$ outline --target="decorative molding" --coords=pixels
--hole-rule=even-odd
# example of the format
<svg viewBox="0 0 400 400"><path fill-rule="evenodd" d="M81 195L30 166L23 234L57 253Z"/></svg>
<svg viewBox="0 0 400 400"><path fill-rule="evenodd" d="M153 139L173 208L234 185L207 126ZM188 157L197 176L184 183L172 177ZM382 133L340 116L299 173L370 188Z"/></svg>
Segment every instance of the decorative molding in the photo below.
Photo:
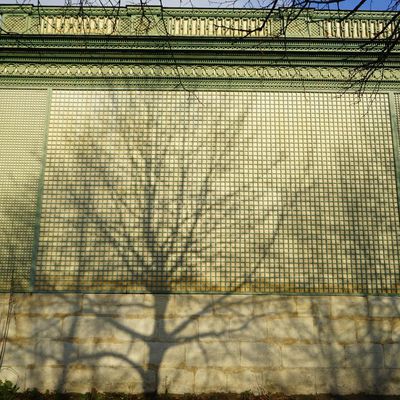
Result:
<svg viewBox="0 0 400 400"><path fill-rule="evenodd" d="M62 15L58 16L45 16L40 19L39 34L56 34L79 35L83 35L87 34L94 35L110 35L119 31L120 24L120 20L114 17L102 16L67 16Z"/></svg>
<svg viewBox="0 0 400 400"><path fill-rule="evenodd" d="M231 55L241 55L240 52L244 53L247 61L251 55L272 60L270 52L290 54L290 52L307 53L307 62L313 62L316 58L309 58L310 52L319 57L323 51L328 53L330 64L336 61L337 57L332 60L332 52L337 53L351 52L356 57L375 57L383 48L375 45L367 50L356 41L327 40L311 39L307 40L302 38L294 40L277 39L265 40L254 38L246 40L240 40L233 38L194 38L162 37L123 37L113 36L105 37L100 35L87 37L82 35L74 37L58 35L37 36L4 36L1 40L1 48L8 49L18 48L20 55L25 52L25 56L30 59L38 55L43 61L50 53L37 54L30 51L32 48L52 51L61 49L80 50L85 50L86 53L101 51L102 55L110 53L114 50L141 50L158 52L167 50L169 55L171 51L190 51L192 56L196 51L222 51ZM400 47L395 47L392 52L396 55L400 53ZM123 53L124 58L129 58L129 53ZM49 56L53 57L58 53L53 53ZM137 59L136 53L133 58ZM212 60L216 59L214 54ZM157 57L161 57L160 52Z"/></svg>
<svg viewBox="0 0 400 400"><path fill-rule="evenodd" d="M61 35L100 35L111 36L115 35L134 36L150 35L155 36L202 37L243 37L274 38L284 36L290 38L301 38L371 39L378 35L382 39L393 33L394 23L387 26L391 13L359 12L347 18L343 13L312 10L304 10L294 21L290 21L290 13L285 9L277 9L270 15L269 10L245 9L187 9L148 7L144 9L135 6L121 7L116 17L114 10L100 7L93 7L86 10L73 7L44 7L38 8L26 6L1 6L0 11L2 18L2 27L5 32L22 34Z"/></svg>
<svg viewBox="0 0 400 400"><path fill-rule="evenodd" d="M134 64L130 65L112 64L68 64L28 63L20 64L14 63L0 63L0 77L18 77L29 78L38 77L47 78L51 77L56 78L162 78L203 79L224 79L257 80L296 80L305 81L309 80L356 81L362 78L362 73L355 73L353 68L347 67L334 68L330 67L290 67L223 65L192 65ZM400 70L396 68L388 68L381 71L377 71L371 76L370 81L400 81Z"/></svg>

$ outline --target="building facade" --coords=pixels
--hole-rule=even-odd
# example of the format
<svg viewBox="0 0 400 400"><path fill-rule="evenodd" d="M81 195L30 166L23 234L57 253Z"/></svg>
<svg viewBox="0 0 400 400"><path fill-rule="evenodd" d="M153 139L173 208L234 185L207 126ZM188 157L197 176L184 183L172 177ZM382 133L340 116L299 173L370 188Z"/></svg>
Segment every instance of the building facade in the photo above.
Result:
<svg viewBox="0 0 400 400"><path fill-rule="evenodd" d="M2 6L0 44L0 164L0 261L2 300L8 333L1 373L16 380L21 387L57 390L161 391L176 392L232 391L339 392L400 393L400 307L399 120L400 111L399 58L396 46L382 66L376 60L392 31L390 26L379 36L390 16L384 13L360 12L349 18L334 12L310 10L295 18L292 10L278 9L265 21L265 10L123 8L117 10L14 6Z"/></svg>

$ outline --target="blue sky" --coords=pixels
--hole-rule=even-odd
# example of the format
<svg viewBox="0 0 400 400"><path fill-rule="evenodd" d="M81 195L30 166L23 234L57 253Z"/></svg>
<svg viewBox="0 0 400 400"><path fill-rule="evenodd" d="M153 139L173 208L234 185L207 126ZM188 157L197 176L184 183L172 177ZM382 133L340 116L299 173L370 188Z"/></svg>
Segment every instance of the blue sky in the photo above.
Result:
<svg viewBox="0 0 400 400"><path fill-rule="evenodd" d="M361 9L368 10L385 10L390 5L391 1L389 0L368 0ZM358 3L358 1L354 0L345 0L340 6L340 8L345 9L351 9L355 7Z"/></svg>
<svg viewBox="0 0 400 400"><path fill-rule="evenodd" d="M164 6L189 6L193 5L196 7L222 7L226 4L232 3L232 0L162 0ZM393 0L367 0L362 9L365 10L385 10ZM28 3L37 4L38 0L0 0L0 4L15 4ZM345 0L340 2L340 9L352 9L358 2L358 0ZM64 5L66 0L39 0L41 5ZM137 2L138 4L138 0L122 0L124 4L126 3L131 4ZM255 0L252 4L259 3L267 3L269 0ZM150 4L159 4L160 0L149 0ZM244 4L247 0L236 0L236 4ZM117 0L103 0L103 3L112 2ZM335 8L335 5L330 5L330 8ZM72 0L76 2L79 0Z"/></svg>

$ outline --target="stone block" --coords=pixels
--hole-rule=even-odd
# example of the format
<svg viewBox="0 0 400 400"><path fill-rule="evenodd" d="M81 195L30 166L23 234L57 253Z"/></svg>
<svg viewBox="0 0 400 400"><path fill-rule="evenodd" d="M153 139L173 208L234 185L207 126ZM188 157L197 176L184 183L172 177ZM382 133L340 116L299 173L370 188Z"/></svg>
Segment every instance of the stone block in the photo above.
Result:
<svg viewBox="0 0 400 400"><path fill-rule="evenodd" d="M257 316L266 316L270 317L274 316L278 317L282 316L291 315L295 316L297 307L296 304L296 298L293 296L285 296L255 296L254 301L254 314Z"/></svg>
<svg viewBox="0 0 400 400"><path fill-rule="evenodd" d="M13 313L14 306L10 305L8 301L6 302L0 302L0 328L1 328L3 323L5 320L8 313Z"/></svg>
<svg viewBox="0 0 400 400"><path fill-rule="evenodd" d="M157 329L156 320L153 318L139 318L133 319L119 318L113 320L115 337L120 340L128 341L133 340L141 340L148 341L153 340L153 338L157 337Z"/></svg>
<svg viewBox="0 0 400 400"><path fill-rule="evenodd" d="M9 293L0 293L0 305L7 304L8 304L10 296Z"/></svg>
<svg viewBox="0 0 400 400"><path fill-rule="evenodd" d="M21 294L15 295L14 313L18 315L31 316L45 316L49 317L56 316L60 317L78 313L81 311L81 305L82 295L78 294Z"/></svg>
<svg viewBox="0 0 400 400"><path fill-rule="evenodd" d="M397 343L393 344L385 344L384 347L384 357L385 367L388 368L400 368L400 343Z"/></svg>
<svg viewBox="0 0 400 400"><path fill-rule="evenodd" d="M331 296L297 296L296 299L296 307L297 315L301 317L306 317L325 318L329 318L331 314Z"/></svg>
<svg viewBox="0 0 400 400"><path fill-rule="evenodd" d="M195 373L194 389L196 393L227 392L227 387L226 380L227 380L226 375L222 370L207 368L201 369L197 369Z"/></svg>
<svg viewBox="0 0 400 400"><path fill-rule="evenodd" d="M152 381L151 386L153 390L154 386L154 375L152 371L148 377L144 378L138 370L133 367L128 367L96 366L89 369L85 369L84 376L88 379L87 386L94 388L98 391L105 392L142 393L150 386L150 381ZM74 369L73 367L68 370L69 376L68 380L74 382L78 390L80 383L78 380L80 369ZM145 379L148 383L143 383Z"/></svg>
<svg viewBox="0 0 400 400"><path fill-rule="evenodd" d="M263 382L259 389L260 394L279 392L287 394L315 394L315 373L314 369L304 368L299 368L297 369L266 370L263 374Z"/></svg>
<svg viewBox="0 0 400 400"><path fill-rule="evenodd" d="M95 376L96 367L85 366L78 364L74 365L70 365L66 368L65 375L65 379L62 383L62 388L64 391L71 392L83 393L90 392L92 388L96 388L96 374Z"/></svg>
<svg viewBox="0 0 400 400"><path fill-rule="evenodd" d="M209 295L204 295L196 294L192 295L186 294L180 295L174 295L174 315L178 317L189 318L198 318L211 315L213 312L213 296Z"/></svg>
<svg viewBox="0 0 400 400"><path fill-rule="evenodd" d="M62 330L62 335L58 336L65 338L76 338L82 340L97 338L104 340L114 337L119 327L117 321L110 317L82 316L70 316L63 319Z"/></svg>
<svg viewBox="0 0 400 400"><path fill-rule="evenodd" d="M239 343L235 342L229 342L222 341L218 342L209 342L211 343L198 342L186 343L186 367L205 368L231 368L240 365L240 350Z"/></svg>
<svg viewBox="0 0 400 400"><path fill-rule="evenodd" d="M148 350L148 356L146 360L150 365L164 368L175 367L184 367L186 358L185 355L185 345L176 343L156 342L148 342L146 343Z"/></svg>
<svg viewBox="0 0 400 400"><path fill-rule="evenodd" d="M279 368L281 365L281 350L279 346L270 344L253 342L241 342L240 345L240 365L244 367L251 368Z"/></svg>
<svg viewBox="0 0 400 400"><path fill-rule="evenodd" d="M266 318L264 316L260 317L252 316L238 316L230 319L229 325L229 334L232 339L236 339L241 341L245 340L250 341L256 341L265 340L268 335Z"/></svg>
<svg viewBox="0 0 400 400"><path fill-rule="evenodd" d="M356 344L352 345L345 346L345 361L344 366L348 368L361 368L376 369L383 368L384 364L383 350L383 346L378 344Z"/></svg>
<svg viewBox="0 0 400 400"><path fill-rule="evenodd" d="M61 391L69 390L75 392L85 393L93 388L101 392L120 392L132 394L138 394L155 391L155 370L140 369L133 366L87 366L76 364L65 369L66 375L66 380ZM79 377L80 376L86 382L80 382Z"/></svg>
<svg viewBox="0 0 400 400"><path fill-rule="evenodd" d="M175 394L194 393L194 372L183 369L169 368L161 368L159 371L159 393L170 393Z"/></svg>
<svg viewBox="0 0 400 400"><path fill-rule="evenodd" d="M343 346L337 344L325 345L318 344L300 345L294 344L296 345L288 345L282 346L282 364L284 368L331 368L341 366L344 364L345 355Z"/></svg>
<svg viewBox="0 0 400 400"><path fill-rule="evenodd" d="M135 340L152 341L157 335L157 328L156 321L152 318L138 318L132 319L124 318L112 319L113 330L115 339L121 341L137 341Z"/></svg>
<svg viewBox="0 0 400 400"><path fill-rule="evenodd" d="M196 319L184 318L179 317L175 318L169 318L161 320L157 320L157 338L161 341L172 342L186 340L197 340L199 331L198 324L198 320Z"/></svg>
<svg viewBox="0 0 400 400"><path fill-rule="evenodd" d="M369 320L365 319L356 321L357 337L358 342L384 343L391 342L392 340L392 321L387 319L379 320Z"/></svg>
<svg viewBox="0 0 400 400"><path fill-rule="evenodd" d="M89 313L99 311L103 311L102 308L105 307L111 306L111 307L125 304L131 302L134 295L140 301L144 295L142 294L133 295L129 294L107 293L88 293L82 295L82 313Z"/></svg>
<svg viewBox="0 0 400 400"><path fill-rule="evenodd" d="M400 343L400 318L393 320L392 333L392 342L396 343Z"/></svg>
<svg viewBox="0 0 400 400"><path fill-rule="evenodd" d="M155 317L159 319L169 318L177 316L176 311L176 295L160 294L152 294L152 301L154 313Z"/></svg>
<svg viewBox="0 0 400 400"><path fill-rule="evenodd" d="M108 316L118 316L130 318L152 317L155 315L154 304L154 299L152 295L148 294L84 294L82 302L82 314L88 314Z"/></svg>
<svg viewBox="0 0 400 400"><path fill-rule="evenodd" d="M380 394L386 395L399 396L400 390L400 368L396 369L386 369L382 371L379 383L376 387L376 392Z"/></svg>
<svg viewBox="0 0 400 400"><path fill-rule="evenodd" d="M386 317L400 317L400 297L395 297L373 296L369 296L368 299L368 313L370 317L375 317L379 318Z"/></svg>
<svg viewBox="0 0 400 400"><path fill-rule="evenodd" d="M139 341L134 342L116 343L84 343L79 345L79 355L77 362L83 365L102 367L124 367L128 368L134 366L142 366L148 362L149 353L149 349L146 343Z"/></svg>
<svg viewBox="0 0 400 400"><path fill-rule="evenodd" d="M78 346L77 344L66 341L47 339L38 340L32 349L34 352L34 363L36 367L39 366L47 367L56 366L67 366L72 363L76 363L78 359Z"/></svg>
<svg viewBox="0 0 400 400"><path fill-rule="evenodd" d="M8 334L8 339L30 338L34 338L38 339L43 338L59 338L62 334L62 321L59 317L43 316L39 316L33 317L25 315L19 315L17 314L11 319Z"/></svg>
<svg viewBox="0 0 400 400"><path fill-rule="evenodd" d="M75 384L75 378L76 374L79 374L79 370L84 371L83 375L84 379L89 379L90 387L102 392L120 392L132 394L138 394L156 391L155 390L155 371L150 369L141 369L141 367L129 366L131 367L123 366L116 367L108 366L93 366L86 368L79 365L75 367L73 366L67 370L68 373L67 384L70 379L70 375L74 379L71 383ZM88 374L87 370L91 371Z"/></svg>
<svg viewBox="0 0 400 400"><path fill-rule="evenodd" d="M230 319L226 316L212 316L208 317L200 317L198 321L199 332L198 336L200 341L220 341L223 339L229 341L230 335Z"/></svg>
<svg viewBox="0 0 400 400"><path fill-rule="evenodd" d="M262 385L263 380L262 375L262 369L259 369L256 373L254 370L246 369L241 369L240 371L234 372L228 372L226 375L227 383L226 381L227 391L235 393L242 393L248 391L257 394L259 390Z"/></svg>
<svg viewBox="0 0 400 400"><path fill-rule="evenodd" d="M44 366L37 366L34 368L26 370L26 387L31 389L35 388L43 392L47 390L51 391L84 393L89 392L92 387L94 387L93 376L94 369L79 365L72 365L68 366L60 366L56 367Z"/></svg>
<svg viewBox="0 0 400 400"><path fill-rule="evenodd" d="M63 366L55 367L37 365L33 368L26 369L26 382L25 389L33 389L35 388L42 392L49 391L57 391L61 392L65 391L65 385L68 378L67 367Z"/></svg>
<svg viewBox="0 0 400 400"><path fill-rule="evenodd" d="M346 395L358 393L374 393L375 382L379 381L380 370L376 369L368 370L369 369L335 368L318 368L316 371L316 393L330 393L334 395Z"/></svg>
<svg viewBox="0 0 400 400"><path fill-rule="evenodd" d="M26 367L35 363L34 341L31 339L24 339L16 341L7 341L5 349L4 358L2 361L2 366L9 368L20 367Z"/></svg>
<svg viewBox="0 0 400 400"><path fill-rule="evenodd" d="M257 296L247 295L213 295L213 309L216 316L234 317L243 316L247 317L253 315L254 311L254 298Z"/></svg>
<svg viewBox="0 0 400 400"><path fill-rule="evenodd" d="M148 368L144 370L143 375L141 375L141 382L142 388L141 393L146 393L150 392L154 393L156 390L157 385L156 382L158 382L157 378L158 376L156 370L152 369L149 366Z"/></svg>
<svg viewBox="0 0 400 400"><path fill-rule="evenodd" d="M320 319L317 324L319 339L322 342L329 343L334 342L346 344L357 343L357 334L355 320L351 319L339 319L335 320L325 319Z"/></svg>
<svg viewBox="0 0 400 400"><path fill-rule="evenodd" d="M331 312L332 318L338 318L349 317L353 318L358 317L364 318L368 316L368 301L367 297L355 296L334 296L331 300Z"/></svg>
<svg viewBox="0 0 400 400"><path fill-rule="evenodd" d="M318 333L312 317L294 318L287 318L281 319L272 319L267 321L268 333L268 340L275 342L296 342L300 341L309 342L316 342L318 339Z"/></svg>
<svg viewBox="0 0 400 400"><path fill-rule="evenodd" d="M0 367L0 381L7 381L7 380L18 386L21 390L25 390L26 388L26 371L27 369L23 366L17 367L19 366L8 366L4 364Z"/></svg>

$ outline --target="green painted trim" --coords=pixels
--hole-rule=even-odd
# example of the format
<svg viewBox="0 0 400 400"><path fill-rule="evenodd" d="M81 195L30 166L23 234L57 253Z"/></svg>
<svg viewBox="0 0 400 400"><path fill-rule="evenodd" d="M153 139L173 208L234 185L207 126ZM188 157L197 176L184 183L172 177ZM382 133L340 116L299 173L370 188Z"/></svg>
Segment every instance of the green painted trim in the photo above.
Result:
<svg viewBox="0 0 400 400"><path fill-rule="evenodd" d="M53 90L72 90L89 91L97 90L102 91L106 88L111 90L120 91L151 91L156 89L159 91L180 91L188 89L199 91L220 91L221 87L197 87L193 86L183 88L175 84L172 88L165 85L141 86L136 81L136 86L130 85L113 86L91 85L84 86L80 85L76 87L57 85L28 85L24 80L18 87L13 83L8 85L0 83L0 89L26 90L25 89L43 90L44 86ZM232 87L224 89L228 91L253 92L262 92L266 91L271 92L281 92L302 93L306 90L312 93L320 93L322 88L325 93L341 93L341 87L337 82L328 82L329 86L323 87L313 87L306 85L307 86L289 82L284 82L287 86L280 84L283 82L275 82L274 86L270 88L257 86L253 88L250 84L242 88ZM373 88L365 88L362 93L368 95L375 96L377 91ZM389 94L394 88L383 88L378 92L381 94ZM346 90L346 88L342 88L346 93L359 94L358 90ZM400 92L400 83L396 87Z"/></svg>
<svg viewBox="0 0 400 400"><path fill-rule="evenodd" d="M349 82L344 81L340 82L333 80L298 81L288 79L284 80L259 80L209 79L205 80L199 79L175 79L167 78L163 79L149 78L108 79L80 78L54 78L42 77L32 78L0 77L0 88L34 88L75 89L86 90L90 89L135 90L166 90L223 91L295 91L299 92L310 91L342 92L351 93L359 93L359 89L357 86L351 87ZM400 91L400 81L393 81L391 82L369 82L362 88L362 92L371 92L371 93L391 91Z"/></svg>
<svg viewBox="0 0 400 400"><path fill-rule="evenodd" d="M116 294L120 295L125 294L142 294L165 295L170 295L170 296L187 294L192 295L197 295L246 296L287 296L310 297L322 297L326 296L343 297L389 297L387 298L395 297L399 297L399 293L388 293L372 292L368 293L364 292L315 292L314 293L308 292L255 292L247 291L249 292L227 291L206 291L208 292L200 291L151 291L129 291L124 290L118 291L106 291L84 290L51 290L47 291L43 290L34 290L33 293L38 294L71 294L69 293L78 294ZM26 293L26 291L18 290L14 290L14 293ZM0 293L8 293L10 292L0 290Z"/></svg>
<svg viewBox="0 0 400 400"><path fill-rule="evenodd" d="M36 206L35 225L33 246L32 255L32 259L30 279L29 291L34 293L35 289L36 266L39 247L40 233L41 214L42 208L42 203L44 188L45 169L46 165L47 153L47 146L50 117L52 94L52 90L50 87L47 91L47 98L46 115L45 128L43 134L42 154L38 189Z"/></svg>
<svg viewBox="0 0 400 400"><path fill-rule="evenodd" d="M334 60L344 53L350 53L351 57L356 57L360 55L364 57L373 56L380 53L383 47L378 44L367 51L365 47L368 41L357 39L347 40L346 42L333 38L322 39L318 38L267 38L263 39L255 38L205 37L190 37L166 36L162 37L150 36L135 37L121 36L106 37L102 36L41 35L10 35L1 37L1 47L16 50L30 58L37 56L40 50L47 50L39 56L54 58L54 52L49 55L48 51L62 51L61 56L68 56L64 49L70 50L72 56L77 56L76 50L81 50L81 54L88 54L93 50L101 51L102 55L118 51L126 53L118 53L118 58L122 55L130 55L124 50L152 50L159 51L163 49L169 52L181 50L187 50L191 52L196 52L208 50L225 51L234 54L244 51L258 56L262 55L270 57L271 53L265 54L266 51L279 51L288 55L293 51L314 52L318 55L324 51ZM391 55L399 55L400 45L396 45L391 52ZM37 52L32 52L33 47ZM335 54L330 53L335 50Z"/></svg>
<svg viewBox="0 0 400 400"><path fill-rule="evenodd" d="M393 150L395 166L396 181L399 218L400 220L400 140L399 123L398 118L400 118L400 115L397 114L397 109L395 96L393 92L389 92L389 103L391 123L392 128L393 146Z"/></svg>

